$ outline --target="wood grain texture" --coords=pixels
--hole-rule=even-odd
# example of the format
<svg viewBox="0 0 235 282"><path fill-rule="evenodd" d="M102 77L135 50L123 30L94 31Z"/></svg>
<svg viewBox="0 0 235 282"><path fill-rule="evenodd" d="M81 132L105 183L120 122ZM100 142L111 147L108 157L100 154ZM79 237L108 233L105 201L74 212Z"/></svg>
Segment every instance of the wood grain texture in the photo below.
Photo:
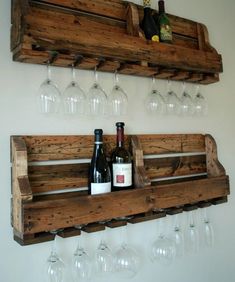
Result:
<svg viewBox="0 0 235 282"><path fill-rule="evenodd" d="M153 209L162 209L201 201L225 196L229 194L228 177L219 177L166 185L160 185L157 187L153 187L117 192L94 196L85 196L49 201L26 203L23 205L24 213L24 233L31 234L47 230L69 227L80 224L85 224L100 221L104 221L113 218L147 212ZM146 199L151 196L154 200L150 203Z"/></svg>

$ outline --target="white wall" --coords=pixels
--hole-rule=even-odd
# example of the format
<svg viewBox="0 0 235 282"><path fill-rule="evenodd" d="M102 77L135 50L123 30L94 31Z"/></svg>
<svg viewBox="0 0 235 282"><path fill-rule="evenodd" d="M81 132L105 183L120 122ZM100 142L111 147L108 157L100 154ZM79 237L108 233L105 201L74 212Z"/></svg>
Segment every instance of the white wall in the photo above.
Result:
<svg viewBox="0 0 235 282"><path fill-rule="evenodd" d="M142 281L151 282L156 281L173 282L200 282L230 282L234 280L235 244L234 245L235 231L234 217L235 211L235 201L233 195L233 189L235 182L235 176L234 157L235 153L234 140L235 136L234 127L235 118L234 109L235 102L234 83L235 74L234 69L235 62L234 47L235 43L234 34L235 20L234 16L235 2L231 0L222 1L218 0L167 0L167 9L169 13L192 19L206 24L209 30L212 45L223 55L224 72L220 77L220 82L212 85L202 87L203 92L207 98L210 107L208 116L203 118L194 118L150 117L144 112L142 101L149 91L150 79L125 76L121 76L121 83L128 93L130 102L132 106L128 116L125 120L127 133L211 133L217 141L219 158L230 176L231 193L228 204L212 207L210 213L214 225L216 236L215 248L208 250L201 250L197 255L189 256L174 262L171 266L165 267L151 264L146 255L146 242L154 237L156 221L130 226L129 235L133 237L133 242L138 248L143 247L143 258L145 262L139 274L133 281L138 282ZM45 281L43 274L44 263L49 253L50 243L45 243L26 247L22 247L13 240L10 222L10 205L11 189L9 140L11 134L92 134L94 128L102 127L106 133L115 133L114 119L68 119L61 115L53 118L48 118L37 113L35 102L35 95L40 84L45 77L46 71L44 66L22 64L13 62L10 50L10 0L1 0L0 19L0 124L1 131L0 146L0 176L1 182L0 195L0 282L40 282ZM60 241L59 250L61 255L68 263L76 244L76 237ZM70 78L69 69L53 68L53 77L61 89L64 89ZM80 83L86 91L91 84L93 76L92 72L79 70L78 74ZM83 235L85 244L91 251L98 244L99 234ZM111 74L100 74L100 81L107 92L111 90L113 78ZM108 241L112 246L118 244L119 230L108 230L106 234ZM159 89L164 90L165 82L159 81ZM180 90L180 83L173 84L176 90ZM110 281L119 281L114 278Z"/></svg>

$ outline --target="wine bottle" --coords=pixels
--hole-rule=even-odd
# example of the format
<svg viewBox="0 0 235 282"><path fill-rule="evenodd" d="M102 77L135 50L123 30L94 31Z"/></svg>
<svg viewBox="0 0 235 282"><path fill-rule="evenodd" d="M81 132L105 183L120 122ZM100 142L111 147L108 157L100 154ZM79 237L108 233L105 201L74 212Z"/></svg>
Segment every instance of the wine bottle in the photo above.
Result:
<svg viewBox="0 0 235 282"><path fill-rule="evenodd" d="M95 138L93 156L91 162L89 173L88 186L88 193L92 195L104 193L111 192L111 174L109 166L104 153L103 146L103 130L101 129L96 129L94 130Z"/></svg>
<svg viewBox="0 0 235 282"><path fill-rule="evenodd" d="M113 152L111 157L112 167L112 190L115 191L128 189L132 188L132 163L131 156L128 150L125 149L124 144L124 125L126 125L122 122L118 122L116 123L117 131L117 140L116 147Z"/></svg>
<svg viewBox="0 0 235 282"><path fill-rule="evenodd" d="M166 43L172 43L172 28L168 17L165 12L165 7L164 0L159 0L158 3L159 10L159 14L157 18L158 28L159 26L159 31L160 41ZM156 22L156 17L155 20Z"/></svg>
<svg viewBox="0 0 235 282"><path fill-rule="evenodd" d="M151 40L157 42L159 42L159 33L158 28L152 16L152 12L150 7L151 5L151 1L149 0L143 0L144 8L144 16L140 26L141 28L144 32L146 39Z"/></svg>

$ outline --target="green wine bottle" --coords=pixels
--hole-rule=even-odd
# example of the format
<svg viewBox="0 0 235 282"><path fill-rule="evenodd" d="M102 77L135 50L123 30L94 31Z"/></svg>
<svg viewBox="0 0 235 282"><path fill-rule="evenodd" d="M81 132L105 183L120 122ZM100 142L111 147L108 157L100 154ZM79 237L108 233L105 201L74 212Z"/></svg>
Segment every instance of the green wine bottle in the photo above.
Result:
<svg viewBox="0 0 235 282"><path fill-rule="evenodd" d="M164 0L159 0L158 2L159 12L157 20L159 29L159 33L160 41L166 43L172 43L172 30L170 22L168 17L165 12L165 7ZM156 22L156 17L155 20Z"/></svg>
<svg viewBox="0 0 235 282"><path fill-rule="evenodd" d="M141 28L144 32L146 39L151 40L157 42L159 42L159 33L158 28L152 16L152 11L150 7L151 7L151 1L149 0L143 0L144 10L144 16L140 26Z"/></svg>

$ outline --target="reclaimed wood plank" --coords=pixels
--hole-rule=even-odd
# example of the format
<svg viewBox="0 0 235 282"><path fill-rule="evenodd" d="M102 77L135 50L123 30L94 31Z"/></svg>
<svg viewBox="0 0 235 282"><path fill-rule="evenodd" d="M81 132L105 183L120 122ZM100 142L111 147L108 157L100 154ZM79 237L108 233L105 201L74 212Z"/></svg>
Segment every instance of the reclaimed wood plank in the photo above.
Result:
<svg viewBox="0 0 235 282"><path fill-rule="evenodd" d="M167 185L160 185L156 187L149 187L141 189L109 193L95 196L85 196L49 201L26 203L23 204L24 214L24 230L25 234L29 234L61 228L69 227L81 224L85 224L100 221L104 221L113 218L141 213L150 211L154 209L163 209L202 201L225 196L229 194L228 176L222 177L217 177ZM152 197L153 201L147 201L147 197Z"/></svg>

